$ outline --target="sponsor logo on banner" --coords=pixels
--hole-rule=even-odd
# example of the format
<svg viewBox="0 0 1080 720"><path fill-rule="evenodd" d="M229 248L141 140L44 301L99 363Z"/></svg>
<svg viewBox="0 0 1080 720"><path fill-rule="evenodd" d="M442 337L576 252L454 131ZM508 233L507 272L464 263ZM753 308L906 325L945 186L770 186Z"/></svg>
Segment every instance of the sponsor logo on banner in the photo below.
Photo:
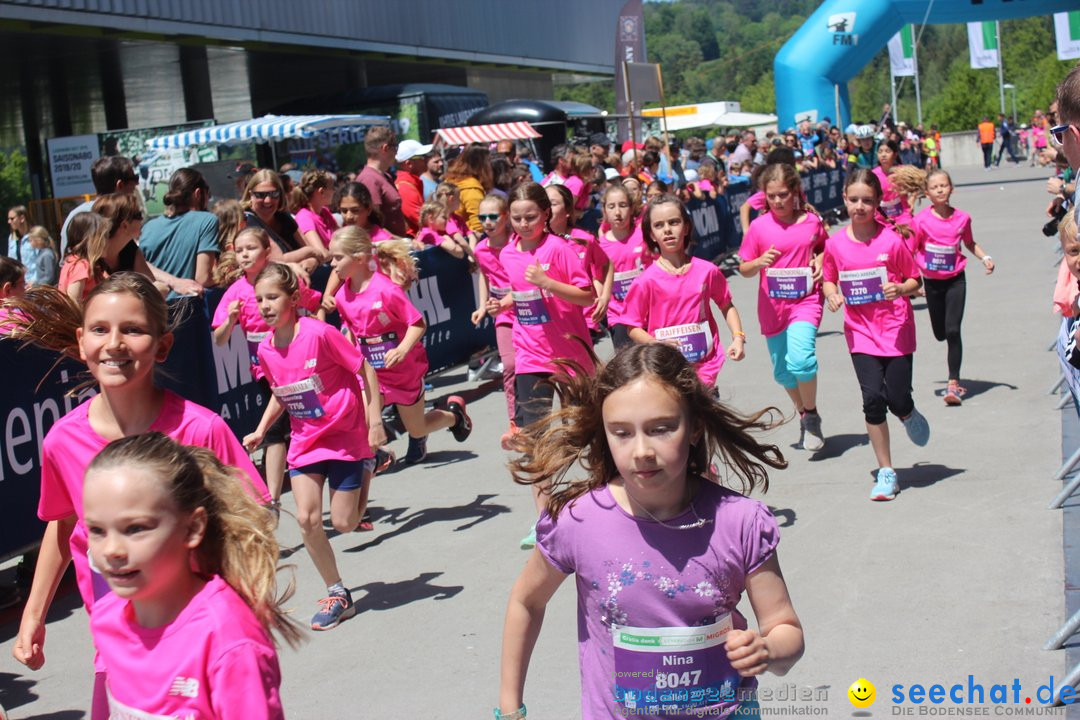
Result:
<svg viewBox="0 0 1080 720"><path fill-rule="evenodd" d="M854 32L856 19L856 12L844 12L830 15L827 24L827 30L833 34L833 45L857 45L858 37Z"/></svg>

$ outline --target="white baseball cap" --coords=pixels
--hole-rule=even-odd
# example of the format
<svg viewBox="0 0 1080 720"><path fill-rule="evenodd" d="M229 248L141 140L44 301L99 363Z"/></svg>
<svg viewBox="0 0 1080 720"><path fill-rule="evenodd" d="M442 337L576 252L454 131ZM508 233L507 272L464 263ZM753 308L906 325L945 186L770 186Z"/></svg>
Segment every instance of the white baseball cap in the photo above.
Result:
<svg viewBox="0 0 1080 720"><path fill-rule="evenodd" d="M433 148L433 144L423 145L415 140L407 139L400 142L394 159L398 162L405 162L417 156L424 156L430 153Z"/></svg>

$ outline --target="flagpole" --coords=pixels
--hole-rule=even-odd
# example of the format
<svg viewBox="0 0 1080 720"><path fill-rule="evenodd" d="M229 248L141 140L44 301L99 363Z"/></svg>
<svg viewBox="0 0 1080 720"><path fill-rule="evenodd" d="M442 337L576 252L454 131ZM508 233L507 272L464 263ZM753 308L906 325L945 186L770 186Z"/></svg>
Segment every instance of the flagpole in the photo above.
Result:
<svg viewBox="0 0 1080 720"><path fill-rule="evenodd" d="M891 99L892 103L891 105L894 126L897 122L897 107L896 84L896 80L890 70L890 81Z"/></svg>
<svg viewBox="0 0 1080 720"><path fill-rule="evenodd" d="M995 21L995 30L997 41L997 47L998 69L999 80L1000 110L1003 115L1005 114L1005 100L1003 74L1003 50L1001 38L1000 25L1000 21Z"/></svg>
<svg viewBox="0 0 1080 720"><path fill-rule="evenodd" d="M923 122L919 77L917 49L917 43L918 35L915 30L915 26L912 24L912 50L914 69L914 85L917 109L917 122L920 126Z"/></svg>

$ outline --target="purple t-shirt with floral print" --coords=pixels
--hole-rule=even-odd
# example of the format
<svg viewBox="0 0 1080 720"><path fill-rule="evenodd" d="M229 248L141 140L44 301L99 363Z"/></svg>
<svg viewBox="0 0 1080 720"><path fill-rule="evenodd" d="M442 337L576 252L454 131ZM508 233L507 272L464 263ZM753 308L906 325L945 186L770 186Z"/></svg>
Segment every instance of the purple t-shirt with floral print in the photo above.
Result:
<svg viewBox="0 0 1080 720"><path fill-rule="evenodd" d="M579 656L582 678L582 718L592 720L627 716L626 707L614 698L622 692L616 688L617 662L613 628L681 628L713 625L730 613L730 622L735 629L745 629L748 621L735 610L745 587L745 578L772 556L780 539L775 519L764 504L707 481L699 481L691 510L662 524L630 515L616 503L606 485L582 496L560 511L557 522L543 512L537 526L537 548L558 571L577 574ZM727 717L757 684L755 678L739 679L732 669L715 668L715 661L710 673L724 684L721 701L696 705L694 718L706 707L712 709L711 717ZM686 670L702 669L698 666L663 668L673 691L685 690L687 680L699 679ZM708 522L700 527L679 530L677 526L694 524L699 516ZM629 674L627 661L620 659L620 678Z"/></svg>

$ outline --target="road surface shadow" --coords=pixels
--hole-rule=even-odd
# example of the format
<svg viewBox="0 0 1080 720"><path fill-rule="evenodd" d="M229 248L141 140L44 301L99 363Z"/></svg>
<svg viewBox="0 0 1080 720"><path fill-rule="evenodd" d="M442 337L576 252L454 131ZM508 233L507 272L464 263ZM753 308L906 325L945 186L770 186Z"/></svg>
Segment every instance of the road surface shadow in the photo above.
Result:
<svg viewBox="0 0 1080 720"><path fill-rule="evenodd" d="M1015 391L1019 387L1008 383L979 380L961 380L961 385L966 391L962 398L970 399L998 387L1003 387ZM937 384L942 386L934 392L936 396L943 397L946 391L947 381L937 381Z"/></svg>
<svg viewBox="0 0 1080 720"><path fill-rule="evenodd" d="M358 614L370 611L395 609L417 601L427 599L442 600L454 597L463 590L463 586L446 586L434 585L429 582L442 575L442 572L422 573L413 579L399 582L388 583L384 582L374 582L350 588L350 593L356 595L362 590L365 594L361 597L354 599Z"/></svg>
<svg viewBox="0 0 1080 720"><path fill-rule="evenodd" d="M925 488L947 479L966 472L965 468L951 468L947 466L935 463L917 463L909 468L896 468L900 481L902 489L915 488Z"/></svg>
<svg viewBox="0 0 1080 720"><path fill-rule="evenodd" d="M784 508L777 508L769 505L769 510L777 521L778 526L782 528L792 527L796 521L797 515L794 509Z"/></svg>
<svg viewBox="0 0 1080 720"><path fill-rule="evenodd" d="M855 433L826 436L824 449L816 452L809 458L809 462L818 462L839 457L851 449L868 445L868 436L864 433L856 434ZM800 444L796 443L792 447L801 448Z"/></svg>
<svg viewBox="0 0 1080 720"><path fill-rule="evenodd" d="M0 697L3 701L3 707L9 712L15 708L32 703L40 697L32 690L37 681L15 673L0 672Z"/></svg>
<svg viewBox="0 0 1080 720"><path fill-rule="evenodd" d="M472 502L451 507L431 508L423 508L409 515L399 515L384 519L391 524L400 524L400 526L388 532L383 532L371 541L345 550L348 553L359 552L371 547L377 546L388 540L435 522L452 522L462 520L469 520L454 528L455 532L469 529L484 521L491 519L501 514L511 512L508 506L486 503L497 495L479 495Z"/></svg>

